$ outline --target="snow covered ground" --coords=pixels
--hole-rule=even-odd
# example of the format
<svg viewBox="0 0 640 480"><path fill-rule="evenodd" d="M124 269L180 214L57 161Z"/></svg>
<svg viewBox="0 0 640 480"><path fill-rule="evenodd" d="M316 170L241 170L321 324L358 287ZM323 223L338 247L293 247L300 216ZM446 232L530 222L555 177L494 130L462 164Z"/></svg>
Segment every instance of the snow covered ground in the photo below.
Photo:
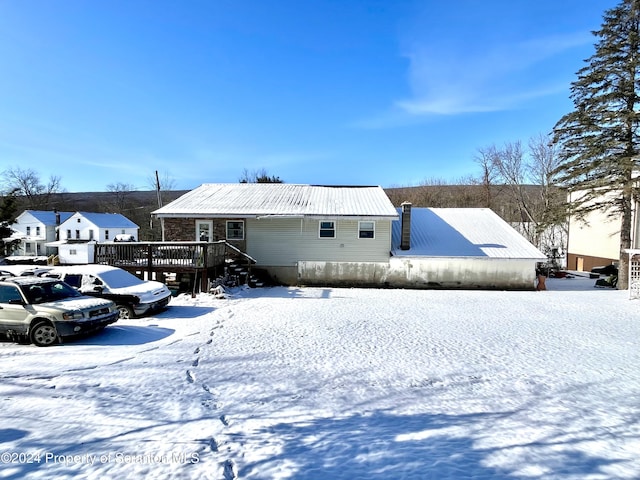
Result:
<svg viewBox="0 0 640 480"><path fill-rule="evenodd" d="M273 479L629 479L640 477L640 300L628 300L628 292L593 288L594 279L549 279L545 292L435 291L305 288L239 290L225 300L206 295L177 297L167 311L153 317L118 322L99 335L48 348L0 342L0 479L36 478Z"/></svg>

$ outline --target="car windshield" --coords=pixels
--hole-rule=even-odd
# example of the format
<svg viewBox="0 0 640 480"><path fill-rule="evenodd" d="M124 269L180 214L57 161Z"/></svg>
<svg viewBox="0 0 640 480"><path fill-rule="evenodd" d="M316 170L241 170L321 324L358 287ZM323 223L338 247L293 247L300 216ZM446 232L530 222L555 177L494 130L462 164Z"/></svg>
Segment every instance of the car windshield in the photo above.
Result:
<svg viewBox="0 0 640 480"><path fill-rule="evenodd" d="M139 285L144 283L142 280L127 271L118 269L119 270L108 270L99 274L100 279L110 288L118 288L129 287Z"/></svg>
<svg viewBox="0 0 640 480"><path fill-rule="evenodd" d="M82 296L79 292L62 281L55 282L45 282L37 284L25 285L22 288L30 304L37 304L56 301L68 298Z"/></svg>

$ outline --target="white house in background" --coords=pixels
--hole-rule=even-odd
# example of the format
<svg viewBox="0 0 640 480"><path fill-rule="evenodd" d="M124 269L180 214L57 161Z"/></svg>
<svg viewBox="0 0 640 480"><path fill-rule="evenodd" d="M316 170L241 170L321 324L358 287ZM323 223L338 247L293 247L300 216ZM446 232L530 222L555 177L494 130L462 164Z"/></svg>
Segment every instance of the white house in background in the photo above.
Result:
<svg viewBox="0 0 640 480"><path fill-rule="evenodd" d="M395 285L412 285L416 287L439 288L522 289L530 289L534 287L536 264L547 260L546 256L492 210L485 208L412 208L410 204L404 204L401 210L401 219L393 224L393 235L388 283Z"/></svg>
<svg viewBox="0 0 640 480"><path fill-rule="evenodd" d="M116 240L116 236L121 235L132 236L136 242L138 238L139 226L121 214L109 213L76 212L59 225L59 240L48 245L58 247L59 264L79 264L94 263L94 246L96 242L108 242Z"/></svg>
<svg viewBox="0 0 640 480"><path fill-rule="evenodd" d="M48 243L56 241L56 229L59 224L65 221L73 215L73 212L42 211L40 210L25 210L17 217L15 222L11 226L13 232L10 237L3 239L6 242L18 240L19 242L15 251L12 252L12 256L25 256L29 257L42 256L47 256L57 254L57 248L54 246L47 246Z"/></svg>

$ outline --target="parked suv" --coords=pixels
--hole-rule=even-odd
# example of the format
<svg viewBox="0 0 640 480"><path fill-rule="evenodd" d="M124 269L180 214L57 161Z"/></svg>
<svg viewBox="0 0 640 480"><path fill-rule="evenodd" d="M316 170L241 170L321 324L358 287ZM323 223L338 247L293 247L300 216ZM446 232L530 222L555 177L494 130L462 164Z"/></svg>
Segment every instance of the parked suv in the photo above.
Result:
<svg viewBox="0 0 640 480"><path fill-rule="evenodd" d="M91 264L84 265L56 267L47 272L45 276L59 278L86 295L101 297L109 299L115 302L120 313L120 318L132 318L164 309L170 303L171 293L165 284L155 281L145 281L120 268L104 265Z"/></svg>
<svg viewBox="0 0 640 480"><path fill-rule="evenodd" d="M119 313L114 303L110 300L84 296L61 280L31 276L29 277L10 277L0 278L0 333L14 341L28 340L38 346L49 346L66 337L97 331L117 321Z"/></svg>

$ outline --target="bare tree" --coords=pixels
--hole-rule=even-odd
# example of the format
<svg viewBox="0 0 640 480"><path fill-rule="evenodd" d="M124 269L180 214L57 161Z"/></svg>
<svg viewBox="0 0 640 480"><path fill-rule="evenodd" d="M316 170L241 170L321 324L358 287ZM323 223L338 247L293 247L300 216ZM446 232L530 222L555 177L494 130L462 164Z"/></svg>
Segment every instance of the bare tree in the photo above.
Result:
<svg viewBox="0 0 640 480"><path fill-rule="evenodd" d="M106 206L108 210L110 210L115 213L119 213L123 214L134 206L130 198L131 194L135 189L133 185L121 182L111 184L107 185L107 191L112 193L111 197Z"/></svg>
<svg viewBox="0 0 640 480"><path fill-rule="evenodd" d="M496 181L497 175L495 165L498 153L496 148L493 144L492 146L478 149L477 154L474 160L480 166L481 172L479 180L476 183L482 186L484 205L487 208L493 208L493 187Z"/></svg>
<svg viewBox="0 0 640 480"><path fill-rule="evenodd" d="M566 216L562 214L562 207L565 203L562 192L557 186L555 171L558 164L558 159L548 137L540 134L529 140L527 152L520 141L505 143L501 149L493 145L478 150L476 161L481 167L481 184L486 187L489 195L498 188L502 189L501 196L506 195L507 201L501 203L499 214L513 225L530 241L548 254L555 248L560 249L566 245Z"/></svg>
<svg viewBox="0 0 640 480"><path fill-rule="evenodd" d="M51 195L62 192L61 183L61 178L57 176L51 176L46 184L42 182L38 173L31 169L23 169L19 167L11 167L3 172L3 188L5 191L16 192L16 195L25 197L27 201L27 208L32 209L48 209L50 206Z"/></svg>

